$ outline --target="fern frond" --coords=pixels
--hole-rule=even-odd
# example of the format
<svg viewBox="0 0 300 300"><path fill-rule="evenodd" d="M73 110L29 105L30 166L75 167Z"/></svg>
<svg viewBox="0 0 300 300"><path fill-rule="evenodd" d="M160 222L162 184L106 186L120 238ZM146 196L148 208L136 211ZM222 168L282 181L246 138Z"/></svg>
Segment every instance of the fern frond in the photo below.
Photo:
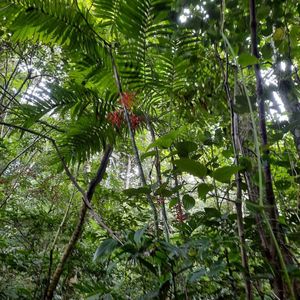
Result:
<svg viewBox="0 0 300 300"><path fill-rule="evenodd" d="M3 0L1 4L0 16L6 20L6 24L13 33L13 39L17 41L23 41L27 40L38 41L51 45L57 44L70 47L74 49L81 49L91 55L98 56L102 53L103 48L99 47L100 44L95 35L91 27L87 25L82 15L78 10L73 1L63 0Z"/></svg>
<svg viewBox="0 0 300 300"><path fill-rule="evenodd" d="M83 162L89 159L92 155L101 151L105 146L109 142L113 143L114 139L114 133L111 127L108 123L101 122L92 115L87 114L79 118L76 122L72 122L65 126L65 133L61 135L57 138L57 142L65 159L67 163L72 164L76 162Z"/></svg>
<svg viewBox="0 0 300 300"><path fill-rule="evenodd" d="M120 72L123 79L124 83L134 89L141 89L149 82L154 82L152 81L157 78L153 72L153 65L150 53L152 47L160 43L160 39L163 35L165 38L171 35L170 24L167 20L159 17L162 14L168 14L170 10L170 1L166 0L161 1L139 0L130 0L128 1L121 1L120 8L120 12L117 17L115 22L119 32L122 33L126 40L120 39L121 45L118 49L118 55L117 60Z"/></svg>
<svg viewBox="0 0 300 300"><path fill-rule="evenodd" d="M105 119L107 112L111 110L116 101L116 94L112 94L107 91L103 94L99 94L98 91L91 89L85 87L71 82L64 87L53 83L49 84L44 88L40 88L38 92L25 95L24 98L27 99L28 103L22 104L15 108L15 112L18 117L14 121L24 127L28 128L33 125L44 117L55 119L57 115L64 120L66 115L68 119L77 120L82 116L88 114L93 114L93 118L103 122Z"/></svg>

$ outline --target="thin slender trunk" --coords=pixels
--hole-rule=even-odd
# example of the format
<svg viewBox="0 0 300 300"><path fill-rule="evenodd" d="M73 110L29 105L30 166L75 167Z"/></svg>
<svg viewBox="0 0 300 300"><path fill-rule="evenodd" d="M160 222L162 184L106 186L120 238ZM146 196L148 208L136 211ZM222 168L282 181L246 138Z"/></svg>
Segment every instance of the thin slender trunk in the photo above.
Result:
<svg viewBox="0 0 300 300"><path fill-rule="evenodd" d="M242 202L242 186L241 188L242 181L240 172L236 172L235 179L237 190L235 206L237 215L237 225L239 240L240 244L241 258L243 269L243 275L245 283L245 291L247 300L253 300L253 293L250 275L249 263L248 262L248 257L245 238L243 217ZM239 120L237 114L233 111L234 103L234 99L230 92L228 80L228 56L227 58L226 72L224 74L224 86L228 101L229 108L231 117L231 134L232 144L234 152L234 157L235 165L239 165L239 153L237 144L239 139L239 132L238 128Z"/></svg>
<svg viewBox="0 0 300 300"><path fill-rule="evenodd" d="M146 179L141 161L139 152L136 143L134 135L134 132L132 128L130 120L129 113L125 105L123 103L123 107L125 118L129 132L130 139L132 144L132 146L134 153L136 162L139 170L139 174L142 185L142 186L146 186L147 184ZM119 95L122 97L123 93L121 81L115 61L112 50L111 48L109 49L110 53L111 61L115 80ZM152 210L154 220L155 234L158 240L159 234L159 223L158 214L154 203L150 193L146 193L147 200Z"/></svg>
<svg viewBox="0 0 300 300"><path fill-rule="evenodd" d="M130 180L131 164L131 158L129 154L128 157L127 168L126 172L125 187L125 189L128 189L130 185Z"/></svg>
<svg viewBox="0 0 300 300"><path fill-rule="evenodd" d="M280 71L280 67L277 67L278 71L277 70L278 76L278 85L280 97L282 100L285 108L288 114L288 117L291 129L290 130L293 136L294 142L298 156L300 157L300 126L299 122L300 112L300 104L297 96L295 92L295 86L291 76L291 65L287 62L286 71Z"/></svg>
<svg viewBox="0 0 300 300"><path fill-rule="evenodd" d="M49 260L48 276L47 279L45 291L47 291L49 287L51 278L52 267L53 261L53 253L58 239L59 235L62 230L63 226L64 226L67 219L75 193L75 188L70 198L69 203L62 220L57 231L53 241L52 244L50 251Z"/></svg>
<svg viewBox="0 0 300 300"><path fill-rule="evenodd" d="M179 191L179 189L177 189L176 194L178 201L178 202L176 206L176 217L178 221L182 223L184 221L185 217L185 215L183 209L183 203L182 203ZM179 187L179 183L178 178L176 171L176 167L174 163L174 157L172 154L171 159L173 168L174 180L174 188L175 188ZM172 151L171 147L170 150L171 151Z"/></svg>
<svg viewBox="0 0 300 300"><path fill-rule="evenodd" d="M289 296L295 300L294 292L291 288L289 282L289 278L287 273L285 264L292 264L293 262L287 246L285 243L284 234L282 229L278 221L278 217L279 215L274 195L269 157L268 142L266 126L265 105L263 90L263 82L259 64L255 64L254 67L256 79L256 91L259 115L259 124L264 157L263 168L265 183L265 200L267 207L267 217L269 218L271 229L271 237L269 240L271 258L270 262L274 270L274 276L272 284L275 294L281 299L285 299ZM249 0L250 8L250 21L252 50L252 55L259 59L259 55L257 39L257 31L256 8L255 0Z"/></svg>
<svg viewBox="0 0 300 300"><path fill-rule="evenodd" d="M64 269L64 267L82 233L83 229L84 222L88 208L88 207L84 201L80 209L79 218L77 224L69 241L65 248L64 252L56 269L53 274L48 288L45 294L45 300L49 300L53 299L54 293ZM107 146L99 168L96 176L90 183L87 193L87 199L90 204L97 185L101 182L102 179L109 161L109 158L112 152L112 148L109 146Z"/></svg>
<svg viewBox="0 0 300 300"><path fill-rule="evenodd" d="M159 148L155 147L155 165L157 180L158 186L161 186L162 184L161 169L160 159L158 149ZM168 224L167 212L166 211L165 199L162 199L161 203L162 207L162 211L161 209L162 214L162 218L164 222L165 236L167 241L169 241L169 234L170 230ZM151 139L153 143L155 140L155 133L152 125L148 115L145 115L146 119L147 125L151 135Z"/></svg>
<svg viewBox="0 0 300 300"><path fill-rule="evenodd" d="M74 248L82 233L83 227L84 222L87 210L88 209L85 203L82 203L81 210L80 208L79 218L75 229L66 247L58 265L55 270L55 271L52 276L51 279L46 295L45 299L48 300L53 299L54 293L58 284L60 278L63 272L65 264L70 256Z"/></svg>

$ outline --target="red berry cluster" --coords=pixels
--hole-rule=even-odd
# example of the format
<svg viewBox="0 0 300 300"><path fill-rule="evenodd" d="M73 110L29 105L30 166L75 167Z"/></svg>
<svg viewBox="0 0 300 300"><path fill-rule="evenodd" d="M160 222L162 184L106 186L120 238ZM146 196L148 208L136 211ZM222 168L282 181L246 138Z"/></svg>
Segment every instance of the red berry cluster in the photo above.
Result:
<svg viewBox="0 0 300 300"><path fill-rule="evenodd" d="M120 104L126 108L128 110L130 110L133 104L134 99L135 95L134 93L126 92L124 93L123 93L120 100Z"/></svg>
<svg viewBox="0 0 300 300"><path fill-rule="evenodd" d="M131 113L129 117L130 117L130 120L131 128L134 130L138 127L142 120L142 118L132 113Z"/></svg>
<svg viewBox="0 0 300 300"><path fill-rule="evenodd" d="M123 114L123 110L120 109L113 112L110 112L107 117L107 118L112 125L118 127L116 128L120 128L122 124L124 118Z"/></svg>
<svg viewBox="0 0 300 300"><path fill-rule="evenodd" d="M125 119L124 110L125 109L128 111L130 124L132 129L135 130L143 120L142 117L135 115L131 110L132 107L135 94L127 92L126 92L122 94L120 101L120 104L125 108L119 109L117 110L109 113L107 117L108 120L111 124L119 129L121 128L123 124Z"/></svg>
<svg viewBox="0 0 300 300"><path fill-rule="evenodd" d="M178 222L183 223L183 221L187 219L186 213L185 215L183 212L181 203L180 203L176 205L176 217L177 221L180 221Z"/></svg>

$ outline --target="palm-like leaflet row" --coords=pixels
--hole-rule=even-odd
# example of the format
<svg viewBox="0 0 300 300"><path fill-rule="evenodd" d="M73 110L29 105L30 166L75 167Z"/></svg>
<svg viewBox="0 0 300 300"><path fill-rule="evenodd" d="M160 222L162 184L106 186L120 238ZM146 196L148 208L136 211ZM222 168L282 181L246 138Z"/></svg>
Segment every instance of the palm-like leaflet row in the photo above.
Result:
<svg viewBox="0 0 300 300"><path fill-rule="evenodd" d="M116 1L98 0L90 7L85 3L64 0L40 1L2 1L0 14L12 34L12 38L16 43L28 40L34 43L40 42L51 47L59 45L65 57L64 71L66 75L64 79L52 83L46 98L44 93L30 95L31 99L28 104L20 106L16 109L24 111L22 119L15 120L25 126L33 126L35 122L43 118L51 118L53 122L58 123L49 114L59 114L69 124L63 128L64 133L55 132L55 137L61 142L67 161L75 159L84 160L101 148L108 136L112 137L113 133L105 117L117 104L117 90L113 80L113 75L109 53L109 48L113 49L123 85L126 90L138 92L138 105L144 111L154 111L165 107L181 93L187 90L190 59L195 58L203 50L198 38L190 31L186 31L184 36L176 36L176 24L172 23L169 14L172 1L167 0L161 1Z"/></svg>

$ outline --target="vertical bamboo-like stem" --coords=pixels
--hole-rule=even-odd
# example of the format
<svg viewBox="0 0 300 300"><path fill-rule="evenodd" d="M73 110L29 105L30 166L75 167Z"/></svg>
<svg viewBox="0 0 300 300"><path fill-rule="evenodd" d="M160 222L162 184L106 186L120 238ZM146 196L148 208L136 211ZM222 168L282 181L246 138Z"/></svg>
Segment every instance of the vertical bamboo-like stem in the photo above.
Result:
<svg viewBox="0 0 300 300"><path fill-rule="evenodd" d="M128 127L130 139L132 144L133 149L136 162L138 166L140 179L143 186L147 185L146 179L141 161L138 149L136 143L134 135L134 132L132 128L128 111L125 105L123 103L123 108L126 122ZM123 93L121 81L115 61L111 47L109 50L114 76L118 91L120 97L122 97ZM158 214L154 203L149 193L148 192L146 196L149 204L152 210L154 221L156 237L158 238L159 236L159 225Z"/></svg>
<svg viewBox="0 0 300 300"><path fill-rule="evenodd" d="M53 259L53 253L58 239L63 227L65 223L70 210L71 206L75 193L76 190L74 189L71 196L66 210L62 220L58 228L52 243L50 250L49 261L48 276L47 278L45 291L47 291L48 290L51 278L52 269Z"/></svg>
<svg viewBox="0 0 300 300"><path fill-rule="evenodd" d="M155 147L155 164L158 187L162 185L161 168L160 159L158 149L159 148ZM169 241L169 232L170 232L168 224L168 220L167 216L166 207L164 199L163 199L161 204L162 206L162 215L164 223L164 228L166 241ZM146 120L149 131L150 131L152 143L153 142L155 141L155 133L152 125L148 115L145 115Z"/></svg>
<svg viewBox="0 0 300 300"><path fill-rule="evenodd" d="M278 216L279 216L274 194L269 157L268 141L266 125L265 104L263 92L263 82L259 64L255 64L254 67L256 79L256 92L259 115L259 125L264 157L263 168L265 183L265 191L266 203L268 206L268 216L267 223L271 236L270 242L272 243L271 253L272 257L272 263L275 273L273 285L274 291L280 299L284 299L287 293L289 293L291 299L295 299L294 291L287 271L286 262L290 262L291 260L285 244L283 232L278 221ZM259 55L257 39L257 30L256 7L255 0L249 0L250 14L251 41L252 51L252 55L259 59ZM284 280L287 285L285 287ZM281 273L283 273L283 279L281 274Z"/></svg>
<svg viewBox="0 0 300 300"><path fill-rule="evenodd" d="M176 194L178 201L178 203L176 209L179 216L183 217L184 215L182 207L182 202L180 196L179 190L177 188ZM172 166L173 166L174 178L175 187L176 189L179 185L178 177L176 172L176 168L174 162L174 157L172 154L171 158ZM170 147L170 151L172 151L171 149ZM182 223L182 220L178 220L181 221Z"/></svg>
<svg viewBox="0 0 300 300"><path fill-rule="evenodd" d="M131 164L131 159L130 155L128 155L127 168L126 172L125 185L125 189L128 189L130 184L130 180L129 176L130 178Z"/></svg>
<svg viewBox="0 0 300 300"><path fill-rule="evenodd" d="M240 171L235 176L236 185L237 189L236 200L235 204L237 216L237 222L238 234L240 243L240 247L243 270L243 275L245 284L246 300L253 300L253 294L251 282L249 265L248 261L248 257L245 238L243 217L242 204L242 189L241 185L242 181ZM239 156L237 144L238 139L238 117L233 109L234 105L234 100L230 92L228 80L228 54L226 57L227 62L226 65L226 71L224 75L224 86L228 101L229 108L231 117L231 136L232 144L234 152L234 161L236 165L239 165Z"/></svg>
<svg viewBox="0 0 300 300"><path fill-rule="evenodd" d="M114 77L119 95L121 98L123 93L121 81L117 67L114 57L112 46L97 33L91 26L86 17L81 11L77 0L74 1L74 2L81 16L91 31L98 39L100 44L104 46L111 60L113 72ZM130 137L135 157L138 167L141 181L143 186L146 186L147 184L143 169L140 158L139 152L135 141L134 132L132 128L130 120L128 111L125 105L123 105L124 113L129 132ZM154 203L152 199L150 194L147 194L147 200L152 210L154 219L156 236L158 239L159 235L159 227L158 223L159 223L157 211Z"/></svg>

